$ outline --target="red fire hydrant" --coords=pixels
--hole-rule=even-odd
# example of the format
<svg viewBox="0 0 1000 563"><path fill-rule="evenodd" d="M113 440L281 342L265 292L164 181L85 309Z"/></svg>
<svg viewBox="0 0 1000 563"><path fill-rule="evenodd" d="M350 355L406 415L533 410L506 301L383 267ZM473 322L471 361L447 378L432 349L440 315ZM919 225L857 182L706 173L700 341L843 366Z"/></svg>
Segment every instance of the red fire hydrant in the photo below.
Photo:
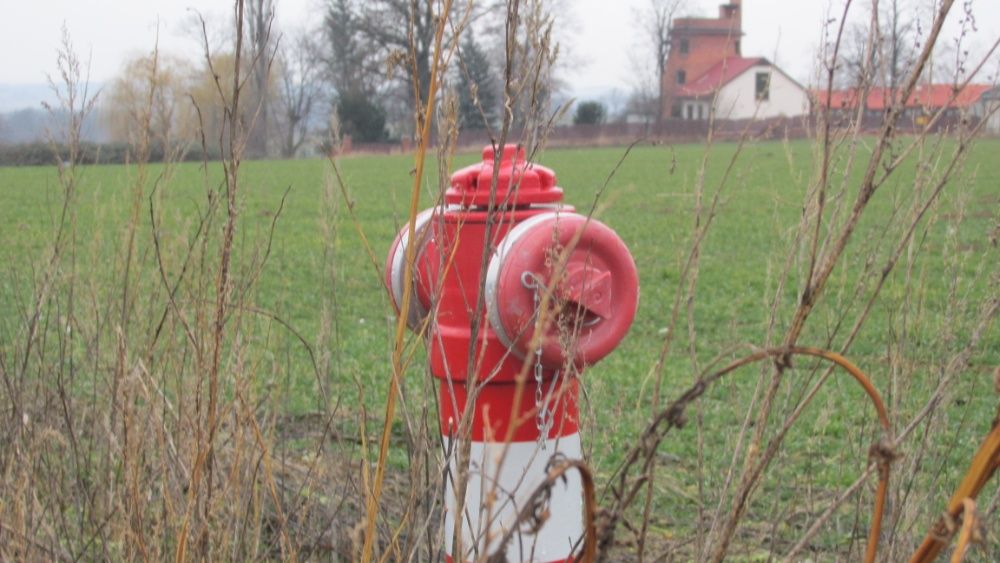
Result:
<svg viewBox="0 0 1000 563"><path fill-rule="evenodd" d="M466 561L500 549L501 540L512 528L527 499L545 477L552 458L582 459L578 420L578 377L584 368L609 354L626 334L634 318L638 301L638 279L634 261L620 238L608 227L561 204L563 193L552 170L526 161L522 147L511 145L503 147L495 192L491 195L495 156L493 147L483 149L483 162L455 172L444 198L446 207L426 210L417 217L412 243L404 226L390 250L386 267L387 287L398 312L402 298L407 245L416 244L411 306L404 313L411 328L419 330L429 317L426 335L432 374L439 379L440 424L450 468L446 486L445 544L447 561ZM583 501L580 477L572 471L550 491L547 519L536 530L525 524L504 547L509 561L566 561L582 547ZM457 498L457 455L460 421L471 415L471 446L464 500ZM462 523L460 554L453 539L456 522ZM541 327L542 335L535 339L535 327Z"/></svg>

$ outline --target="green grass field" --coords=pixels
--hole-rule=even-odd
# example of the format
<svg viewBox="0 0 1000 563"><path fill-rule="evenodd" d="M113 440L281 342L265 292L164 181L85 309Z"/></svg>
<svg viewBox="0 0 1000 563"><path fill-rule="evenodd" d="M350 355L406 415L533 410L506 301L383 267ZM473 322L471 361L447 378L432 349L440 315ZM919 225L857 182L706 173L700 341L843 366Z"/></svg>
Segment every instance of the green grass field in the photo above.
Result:
<svg viewBox="0 0 1000 563"><path fill-rule="evenodd" d="M268 261L248 302L292 326L320 354L330 354L329 368L317 383L306 348L279 325L256 333L266 354L255 384L280 395L286 414L305 414L321 408L323 392L341 401L342 429L356 431L362 402L369 415L368 436L376 437L389 379L393 316L378 274L355 231L355 219L370 243L379 266L407 212L413 163L411 156L356 156L340 161L354 216L331 179L330 164L322 160L247 162L243 165L235 268L245 275L262 249L286 188L289 194L276 224ZM585 443L601 489L653 412L650 371L657 359L691 241L699 166L705 149L699 145L634 148L611 178L625 148L546 150L536 160L555 170L568 202L585 211L606 183L596 216L617 231L634 254L641 278L641 305L630 334L614 354L585 373ZM947 360L964 344L982 304L997 293L996 225L1000 211L1000 142L993 140L978 143L917 231L914 241L893 273L847 356L870 374L903 425L926 400ZM690 318L695 339L689 343L687 311L683 311L664 379L664 401L679 395L709 362L766 343L771 306L803 209L804 196L814 172L812 144L764 142L745 146L727 180L715 221L703 244L697 288ZM852 482L865 465L868 447L877 434L874 413L855 384L836 378L826 386L791 433L751 509L742 542L761 545L760 537L793 540L834 491ZM653 534L666 542L690 538L704 512L714 510L738 432L761 371L747 367L713 388L691 413L692 424L665 439L655 490ZM60 196L54 168L1 168L0 173L0 314L5 315L0 347L10 347L58 217ZM918 161L934 164L927 155L910 159L876 195L799 343L839 348L901 230L891 219L908 213ZM937 515L996 411L992 372L1000 363L1000 334L994 327L975 352L936 420L935 434L914 487L930 495L927 515ZM120 260L131 203L130 170L120 166L86 167L78 190L76 263L100 286L108 265ZM157 189L156 201L170 273L179 271L177 259L222 172L216 164L206 173L196 164L184 164ZM806 259L804 250L791 261L791 276L779 300L774 337L779 340L797 301ZM779 413L789 413L816 373L803 358L779 392ZM820 540L832 550L867 530L853 518L856 506L849 503ZM721 143L710 150L704 181L708 198L717 189L737 145ZM142 276L156 276L147 205L143 197L137 247ZM428 377L418 358L406 381L407 394L420 397ZM438 183L436 169L427 173L424 207L432 206ZM290 367L281 380L269 380L267 361ZM928 521L914 516L898 525L916 525L900 532L919 534ZM458 154L454 168L477 161L479 154ZM335 326L323 328L323 307L331 308ZM857 182L848 181L846 192L833 197L852 199ZM393 467L405 466L406 455L396 451ZM858 512L867 516L868 491ZM998 491L995 483L986 489L986 498Z"/></svg>

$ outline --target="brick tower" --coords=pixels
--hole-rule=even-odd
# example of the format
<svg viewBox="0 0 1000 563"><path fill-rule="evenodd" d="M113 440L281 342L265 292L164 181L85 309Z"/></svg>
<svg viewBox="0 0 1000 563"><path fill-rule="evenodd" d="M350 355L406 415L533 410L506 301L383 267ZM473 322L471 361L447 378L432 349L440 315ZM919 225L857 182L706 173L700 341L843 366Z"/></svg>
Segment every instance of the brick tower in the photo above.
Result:
<svg viewBox="0 0 1000 563"><path fill-rule="evenodd" d="M709 69L724 59L741 56L740 39L742 35L741 26L741 9L740 0L730 0L729 3L720 5L718 18L678 18L673 20L670 35L670 48L661 82L663 104L660 109L662 117L680 117L680 108L676 103L676 93L683 85L696 79L702 75Z"/></svg>

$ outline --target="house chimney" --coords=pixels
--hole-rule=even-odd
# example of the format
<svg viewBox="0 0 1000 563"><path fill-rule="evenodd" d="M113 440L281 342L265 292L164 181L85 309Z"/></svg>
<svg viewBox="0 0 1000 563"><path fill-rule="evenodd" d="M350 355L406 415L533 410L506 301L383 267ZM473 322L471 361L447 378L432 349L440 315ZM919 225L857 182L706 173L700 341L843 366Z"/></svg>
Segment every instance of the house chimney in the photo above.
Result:
<svg viewBox="0 0 1000 563"><path fill-rule="evenodd" d="M741 31L741 11L740 0L730 0L729 4L723 4L719 6L719 15L720 19L729 19L734 21L733 29L736 31Z"/></svg>

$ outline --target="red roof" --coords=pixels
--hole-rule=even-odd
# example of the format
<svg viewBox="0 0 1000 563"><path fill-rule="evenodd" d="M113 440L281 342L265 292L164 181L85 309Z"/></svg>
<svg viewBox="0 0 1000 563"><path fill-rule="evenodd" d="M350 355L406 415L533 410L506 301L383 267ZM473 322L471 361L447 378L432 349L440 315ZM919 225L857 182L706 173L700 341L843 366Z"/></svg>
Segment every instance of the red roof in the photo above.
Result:
<svg viewBox="0 0 1000 563"><path fill-rule="evenodd" d="M739 57L731 57L721 61L707 70L704 74L680 88L677 95L681 97L699 97L713 94L715 90L728 83L754 66L771 64L766 58L758 57L745 58Z"/></svg>
<svg viewBox="0 0 1000 563"><path fill-rule="evenodd" d="M977 84L970 84L956 93L956 87L950 84L918 85L904 106L910 108L938 108L945 107L966 108L978 102L983 93L990 89L991 85ZM819 105L825 106L829 97L832 109L856 108L860 94L859 89L847 89L828 92L824 90L815 91L814 95ZM899 98L899 93L887 88L870 88L866 100L866 110L884 111L891 101Z"/></svg>

